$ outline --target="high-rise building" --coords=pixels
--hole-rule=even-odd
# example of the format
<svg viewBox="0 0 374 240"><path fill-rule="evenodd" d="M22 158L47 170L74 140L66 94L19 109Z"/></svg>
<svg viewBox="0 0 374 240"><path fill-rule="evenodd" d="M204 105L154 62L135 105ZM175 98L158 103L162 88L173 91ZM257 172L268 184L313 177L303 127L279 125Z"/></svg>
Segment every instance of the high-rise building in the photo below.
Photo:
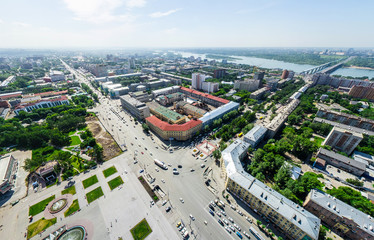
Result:
<svg viewBox="0 0 374 240"><path fill-rule="evenodd" d="M257 72L255 73L253 78L256 80L263 80L264 78L265 72Z"/></svg>
<svg viewBox="0 0 374 240"><path fill-rule="evenodd" d="M196 73L192 73L192 88L199 90L202 89L202 84L205 80L206 79L210 77L211 76L203 75L205 74Z"/></svg>
<svg viewBox="0 0 374 240"><path fill-rule="evenodd" d="M214 73L213 77L217 79L223 78L226 74L226 70L224 69L216 69L215 71L214 69Z"/></svg>
<svg viewBox="0 0 374 240"><path fill-rule="evenodd" d="M286 79L288 77L289 73L289 71L285 69L286 70L283 70L282 74L281 79Z"/></svg>
<svg viewBox="0 0 374 240"><path fill-rule="evenodd" d="M216 92L219 90L219 83L209 82L203 82L202 84L202 88L200 88L204 91L209 93Z"/></svg>
<svg viewBox="0 0 374 240"><path fill-rule="evenodd" d="M363 139L363 135L360 133L358 133L351 131L346 130L338 127L334 127L329 134L325 140L322 145L328 145L337 150L339 151L346 152L349 156L361 141Z"/></svg>
<svg viewBox="0 0 374 240"><path fill-rule="evenodd" d="M255 91L260 88L262 82L261 80L251 79L245 79L244 81L236 80L234 84L234 89L249 91L251 92Z"/></svg>

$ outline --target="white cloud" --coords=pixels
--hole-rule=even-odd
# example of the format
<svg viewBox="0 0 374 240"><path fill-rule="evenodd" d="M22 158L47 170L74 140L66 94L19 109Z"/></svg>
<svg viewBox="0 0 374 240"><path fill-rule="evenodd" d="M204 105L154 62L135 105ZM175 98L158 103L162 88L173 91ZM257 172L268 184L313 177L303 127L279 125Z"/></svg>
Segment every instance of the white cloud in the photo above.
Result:
<svg viewBox="0 0 374 240"><path fill-rule="evenodd" d="M146 0L126 0L126 3L125 3L128 8L143 7L146 5Z"/></svg>
<svg viewBox="0 0 374 240"><path fill-rule="evenodd" d="M14 25L22 27L28 27L32 25L27 23L21 22L13 22Z"/></svg>
<svg viewBox="0 0 374 240"><path fill-rule="evenodd" d="M174 9L164 12L155 12L149 15L150 17L154 18L158 18L167 16L172 14L181 10L179 7L178 9Z"/></svg>
<svg viewBox="0 0 374 240"><path fill-rule="evenodd" d="M123 0L64 0L65 4L66 4L68 9L72 11L75 15L74 20L85 21L96 23L103 23L107 22L120 21L124 22L126 21L130 21L134 18L130 14L126 14L118 15L113 14L114 11L119 8L120 8L125 2L126 6L128 1L124 2ZM144 0L140 0L141 2Z"/></svg>
<svg viewBox="0 0 374 240"><path fill-rule="evenodd" d="M4 22L1 18L0 20L0 24L4 23Z"/></svg>

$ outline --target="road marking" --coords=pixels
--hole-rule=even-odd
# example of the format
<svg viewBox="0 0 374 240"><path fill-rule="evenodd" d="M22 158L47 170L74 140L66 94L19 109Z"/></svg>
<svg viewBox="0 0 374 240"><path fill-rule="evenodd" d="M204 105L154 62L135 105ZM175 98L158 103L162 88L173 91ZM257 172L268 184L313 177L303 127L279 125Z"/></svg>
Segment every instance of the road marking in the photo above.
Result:
<svg viewBox="0 0 374 240"><path fill-rule="evenodd" d="M218 226L223 228L224 232L229 236L230 236L231 239L234 239L230 233L229 234L225 228L225 226L227 226L224 222L224 226L223 226L218 223L218 219L221 219L222 223L223 222L221 218L216 219L214 216L213 217L209 211L210 207L209 209L209 206L207 206L202 209L207 210L208 213L210 217L214 219L216 221L214 221ZM235 232L234 234L236 234ZM215 214L216 216L216 213Z"/></svg>

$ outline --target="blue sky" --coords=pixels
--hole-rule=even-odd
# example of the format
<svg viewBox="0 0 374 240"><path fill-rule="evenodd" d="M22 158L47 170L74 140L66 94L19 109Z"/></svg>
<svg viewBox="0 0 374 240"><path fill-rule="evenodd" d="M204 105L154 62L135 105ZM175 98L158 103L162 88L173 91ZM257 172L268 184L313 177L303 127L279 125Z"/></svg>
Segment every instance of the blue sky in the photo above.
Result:
<svg viewBox="0 0 374 240"><path fill-rule="evenodd" d="M78 0L1 0L0 15L0 48L16 47L23 48L87 48L166 47L374 47L374 13L374 1L368 0L353 1L349 0L214 0Z"/></svg>

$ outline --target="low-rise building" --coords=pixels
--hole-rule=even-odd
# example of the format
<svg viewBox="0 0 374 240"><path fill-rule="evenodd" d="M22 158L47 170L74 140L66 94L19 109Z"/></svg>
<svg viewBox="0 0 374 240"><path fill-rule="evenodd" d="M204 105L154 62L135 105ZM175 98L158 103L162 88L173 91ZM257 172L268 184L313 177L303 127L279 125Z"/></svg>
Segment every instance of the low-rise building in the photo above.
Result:
<svg viewBox="0 0 374 240"><path fill-rule="evenodd" d="M355 160L334 152L332 151L327 150L323 148L320 148L316 155L317 159L315 164L320 164L323 168L324 166L323 162L324 163L326 163L336 167L344 170L357 176L362 176L366 170L366 165L364 162ZM324 160L322 161L319 160Z"/></svg>
<svg viewBox="0 0 374 240"><path fill-rule="evenodd" d="M201 130L202 126L202 121L198 120L191 120L183 124L170 124L159 119L155 116L151 116L147 118L146 117L146 122L150 129L163 139L166 140L172 140L185 141L193 137L197 132Z"/></svg>
<svg viewBox="0 0 374 240"><path fill-rule="evenodd" d="M255 148L264 138L266 134L267 130L267 128L260 125L255 125L250 131L244 135L244 141L250 144L252 148Z"/></svg>
<svg viewBox="0 0 374 240"><path fill-rule="evenodd" d="M264 88L261 88L250 94L250 98L255 99L260 99L267 91L268 93L268 89L266 87L262 87Z"/></svg>
<svg viewBox="0 0 374 240"><path fill-rule="evenodd" d="M15 107L14 112L17 114L15 115L19 115L20 111L31 112L35 109L44 108L48 108L57 106L62 105L69 105L69 101L67 97L68 96L63 95L58 97L45 98L32 102L20 103Z"/></svg>
<svg viewBox="0 0 374 240"><path fill-rule="evenodd" d="M251 92L255 91L260 88L261 88L262 84L262 82L261 80L253 79L246 79L242 81L238 80L236 80L234 84L234 89L244 90L247 91Z"/></svg>
<svg viewBox="0 0 374 240"><path fill-rule="evenodd" d="M3 87L7 87L8 85L16 80L16 76L10 76L2 82L0 84L0 88Z"/></svg>
<svg viewBox="0 0 374 240"><path fill-rule="evenodd" d="M167 108L162 106L156 102L150 102L146 105L150 108L151 113L155 115L158 118L171 124L180 124L185 122L186 121L186 117L178 113Z"/></svg>
<svg viewBox="0 0 374 240"><path fill-rule="evenodd" d="M61 81L67 80L66 79L64 73L60 71L52 70L51 70L49 75L51 79L52 82Z"/></svg>
<svg viewBox="0 0 374 240"><path fill-rule="evenodd" d="M0 194L4 194L12 188L13 183L12 183L15 176L18 163L15 158L11 155L7 155L5 156L1 156L0 159Z"/></svg>
<svg viewBox="0 0 374 240"><path fill-rule="evenodd" d="M254 211L270 220L278 230L284 233L289 239L302 240L312 239L314 240L318 239L320 224L320 219L303 208L272 189L268 186L255 178L244 170L241 161L246 155L250 144L240 139L238 139L222 152L222 167L225 173L225 186L228 191L236 196Z"/></svg>
<svg viewBox="0 0 374 240"><path fill-rule="evenodd" d="M146 102L150 101L150 97L148 93L146 92L140 91L136 91L138 92L130 92L129 95L134 98L142 102Z"/></svg>
<svg viewBox="0 0 374 240"><path fill-rule="evenodd" d="M334 127L329 134L325 140L322 144L323 145L328 145L335 149L339 151L344 152L349 155L350 155L357 146L362 140L364 136L360 133L358 133L351 131L346 130L338 127Z"/></svg>
<svg viewBox="0 0 374 240"><path fill-rule="evenodd" d="M171 86L173 87L161 88L163 89L154 90L153 89L152 94L154 98L160 95L165 95L175 93L179 91L180 90L180 86Z"/></svg>
<svg viewBox="0 0 374 240"><path fill-rule="evenodd" d="M306 199L303 206L309 211L319 217L324 225L325 225L335 233L345 239L355 240L370 239L374 239L374 221L372 217L334 197L326 193L316 189L312 189Z"/></svg>
<svg viewBox="0 0 374 240"><path fill-rule="evenodd" d="M132 115L138 119L144 119L150 116L150 110L148 106L146 106L146 104L128 95L125 95L120 97L121 104L123 108L124 109L131 113Z"/></svg>
<svg viewBox="0 0 374 240"><path fill-rule="evenodd" d="M235 102L230 101L230 102L222 106L221 106L214 110L210 112L208 112L202 117L200 119L203 123L204 126L213 124L214 121L222 117L227 113L231 111L236 110L239 108L240 104Z"/></svg>
<svg viewBox="0 0 374 240"><path fill-rule="evenodd" d="M206 111L202 109L192 105L186 102L182 101L175 103L174 106L177 109L181 109L184 113L186 115L190 115L195 118L200 118L208 111Z"/></svg>
<svg viewBox="0 0 374 240"><path fill-rule="evenodd" d="M164 105L164 106L172 104L177 101L182 101L184 98L184 94L183 94L179 92L175 92L177 93L173 93L165 95L158 96L156 100L162 105Z"/></svg>
<svg viewBox="0 0 374 240"><path fill-rule="evenodd" d="M229 100L224 99L214 96L204 93L191 89L183 87L181 87L179 91L190 97L195 99L200 100L205 103L209 104L215 107L218 107L226 104L230 102Z"/></svg>

